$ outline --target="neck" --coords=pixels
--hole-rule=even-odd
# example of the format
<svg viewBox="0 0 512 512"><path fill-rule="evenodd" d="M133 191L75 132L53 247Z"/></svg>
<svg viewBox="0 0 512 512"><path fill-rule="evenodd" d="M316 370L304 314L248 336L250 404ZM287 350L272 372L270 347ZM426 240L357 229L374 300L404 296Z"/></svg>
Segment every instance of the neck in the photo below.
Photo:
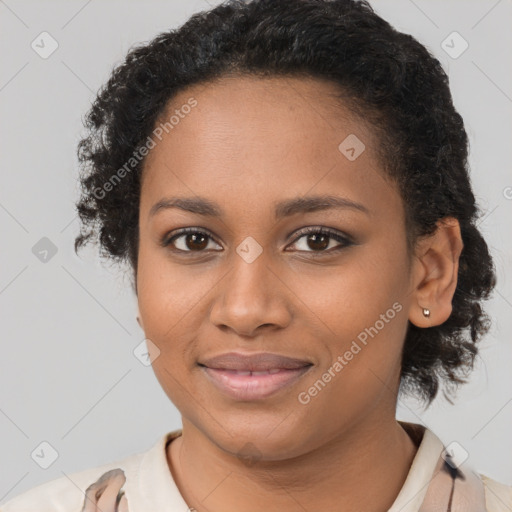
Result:
<svg viewBox="0 0 512 512"><path fill-rule="evenodd" d="M233 456L225 453L192 424L184 420L182 435L167 446L167 460L175 481L185 501L199 512L214 512L233 509L255 512L268 509L286 512L299 509L312 510L342 510L346 512L376 512L388 509L392 505L404 483L418 447L393 416L386 421L367 418L365 424L357 424L315 450L291 459L275 461L261 460L248 464Z"/></svg>

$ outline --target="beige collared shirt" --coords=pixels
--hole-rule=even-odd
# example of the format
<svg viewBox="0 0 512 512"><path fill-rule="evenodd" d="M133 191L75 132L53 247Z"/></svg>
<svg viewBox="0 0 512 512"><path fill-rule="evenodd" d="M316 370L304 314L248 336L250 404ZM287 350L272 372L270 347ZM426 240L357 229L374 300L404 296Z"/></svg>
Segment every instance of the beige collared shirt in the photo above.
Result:
<svg viewBox="0 0 512 512"><path fill-rule="evenodd" d="M181 434L181 429L164 434L149 450L100 466L67 475L42 484L16 496L0 506L0 512L173 512L190 512L174 481L166 460L166 444ZM418 443L419 447L401 491L388 512L512 512L512 488L475 472L469 467L463 464L452 470L446 463L445 448L439 438L430 430L415 424L399 422Z"/></svg>

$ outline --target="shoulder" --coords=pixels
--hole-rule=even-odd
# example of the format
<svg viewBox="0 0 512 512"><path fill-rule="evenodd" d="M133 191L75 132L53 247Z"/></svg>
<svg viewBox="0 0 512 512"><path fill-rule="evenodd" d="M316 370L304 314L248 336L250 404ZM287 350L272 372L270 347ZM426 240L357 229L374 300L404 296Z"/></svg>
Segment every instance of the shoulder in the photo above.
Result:
<svg viewBox="0 0 512 512"><path fill-rule="evenodd" d="M0 506L0 512L77 512L90 509L85 507L86 496L94 499L99 497L107 485L113 485L120 489L125 481L125 472L135 471L144 453L138 453L116 461L66 475L44 483L16 496Z"/></svg>
<svg viewBox="0 0 512 512"><path fill-rule="evenodd" d="M492 479L484 474L479 474L484 485L486 504L487 512L510 512L512 509L512 486L504 484Z"/></svg>

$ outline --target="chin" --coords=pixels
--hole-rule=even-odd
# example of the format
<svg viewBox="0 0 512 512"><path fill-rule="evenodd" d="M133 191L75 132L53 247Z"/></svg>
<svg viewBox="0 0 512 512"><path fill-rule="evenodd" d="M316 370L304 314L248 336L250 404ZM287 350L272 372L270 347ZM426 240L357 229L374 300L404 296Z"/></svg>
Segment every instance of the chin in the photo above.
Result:
<svg viewBox="0 0 512 512"><path fill-rule="evenodd" d="M282 415L256 419L245 416L244 422L230 421L223 415L224 420L221 426L217 424L211 424L203 431L211 441L224 451L234 456L254 462L258 460L277 461L296 457L304 453L305 449L301 448L308 445L310 436L299 423L290 423L283 419Z"/></svg>

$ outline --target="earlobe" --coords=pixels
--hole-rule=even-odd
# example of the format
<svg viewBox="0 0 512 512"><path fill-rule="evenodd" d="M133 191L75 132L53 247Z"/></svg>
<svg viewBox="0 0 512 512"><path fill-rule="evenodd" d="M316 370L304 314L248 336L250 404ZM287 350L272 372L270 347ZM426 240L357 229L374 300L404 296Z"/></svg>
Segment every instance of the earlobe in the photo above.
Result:
<svg viewBox="0 0 512 512"><path fill-rule="evenodd" d="M409 314L409 320L415 325L423 328L432 327L444 323L452 313L452 300L456 289L460 255L463 248L463 244L458 220L453 218L445 218L438 221L436 231L432 234L419 242L415 264L414 280L412 284L414 297Z"/></svg>
<svg viewBox="0 0 512 512"><path fill-rule="evenodd" d="M424 328L431 327L436 324L432 324L431 315L431 311L429 307L424 307L420 304L419 306L414 306L415 311L409 313L409 320L416 326Z"/></svg>

